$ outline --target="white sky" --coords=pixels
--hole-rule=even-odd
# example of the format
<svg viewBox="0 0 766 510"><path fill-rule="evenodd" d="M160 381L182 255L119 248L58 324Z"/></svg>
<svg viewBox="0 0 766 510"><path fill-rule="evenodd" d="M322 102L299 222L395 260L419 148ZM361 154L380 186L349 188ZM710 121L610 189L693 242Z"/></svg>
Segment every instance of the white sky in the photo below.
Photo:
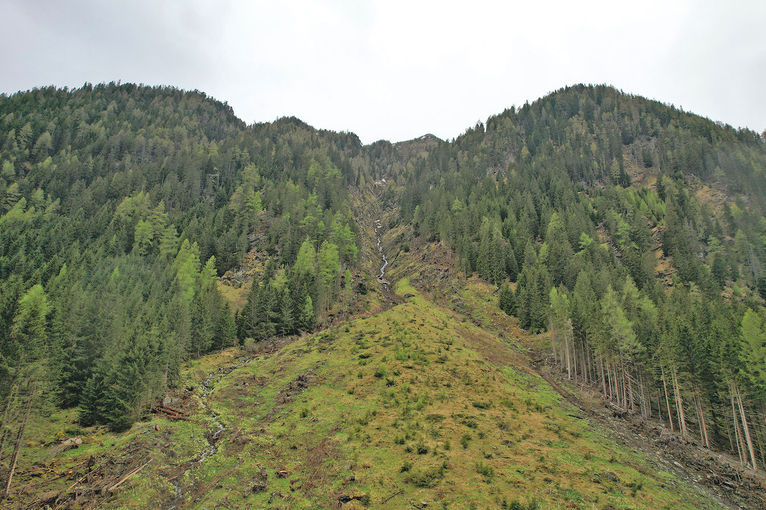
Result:
<svg viewBox="0 0 766 510"><path fill-rule="evenodd" d="M107 1L0 0L0 91L8 93L45 85L77 87L86 82L116 81L172 85L186 89L198 89L229 103L244 122L267 121L292 114L318 128L353 131L367 144L382 138L397 142L429 133L452 139L477 122L508 107L536 99L563 86L578 83L606 83L629 92L671 103L715 120L760 131L766 130L766 1L725 1L541 2L420 0L346 1Z"/></svg>

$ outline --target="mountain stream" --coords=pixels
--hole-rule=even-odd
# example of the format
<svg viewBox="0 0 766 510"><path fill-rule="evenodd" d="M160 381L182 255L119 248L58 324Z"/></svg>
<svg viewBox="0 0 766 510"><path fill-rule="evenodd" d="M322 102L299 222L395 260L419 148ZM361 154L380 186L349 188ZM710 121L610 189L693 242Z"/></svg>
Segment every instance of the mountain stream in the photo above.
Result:
<svg viewBox="0 0 766 510"><path fill-rule="evenodd" d="M377 219L375 222L374 228L377 241L377 247L382 259L382 265L380 268L380 272L377 278L379 282L383 284L385 290L388 291L388 282L384 279L385 273L386 268L388 264L388 261L381 244L381 233L382 227L381 220Z"/></svg>

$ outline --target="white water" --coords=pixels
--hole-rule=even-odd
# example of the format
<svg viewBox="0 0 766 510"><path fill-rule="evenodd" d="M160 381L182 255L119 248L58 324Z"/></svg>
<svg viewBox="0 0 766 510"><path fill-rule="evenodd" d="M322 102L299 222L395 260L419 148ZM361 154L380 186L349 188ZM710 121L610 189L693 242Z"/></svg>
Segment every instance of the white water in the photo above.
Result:
<svg viewBox="0 0 766 510"><path fill-rule="evenodd" d="M376 235L377 241L377 247L380 254L382 258L383 263L380 269L380 273L377 278L384 286L387 291L388 286L384 279L385 274L385 270L388 264L388 261L381 244L381 236L380 232L382 228L381 221L380 219L374 221L375 223L374 230Z"/></svg>
<svg viewBox="0 0 766 510"><path fill-rule="evenodd" d="M209 444L207 448L202 451L195 463L198 464L203 462L217 452L217 441L220 435L226 427L223 423L219 421L217 413L209 407L207 402L210 391L212 391L212 387L210 381L210 376L204 382L201 391L202 396L201 401L203 408L209 412L214 423L216 425L216 429L209 440Z"/></svg>

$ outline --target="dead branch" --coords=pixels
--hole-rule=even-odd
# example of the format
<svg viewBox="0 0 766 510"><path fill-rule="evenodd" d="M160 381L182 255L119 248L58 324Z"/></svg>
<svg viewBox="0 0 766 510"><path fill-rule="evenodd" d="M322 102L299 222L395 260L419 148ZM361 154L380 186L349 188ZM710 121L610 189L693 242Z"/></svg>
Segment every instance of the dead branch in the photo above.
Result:
<svg viewBox="0 0 766 510"><path fill-rule="evenodd" d="M402 494L404 490L400 489L399 490L395 492L383 500L382 501L382 502L380 503L385 504L392 499L398 495Z"/></svg>
<svg viewBox="0 0 766 510"><path fill-rule="evenodd" d="M115 484L108 488L108 492L112 492L130 478L139 472L147 466L152 460L151 458L142 465L134 469L125 475Z"/></svg>

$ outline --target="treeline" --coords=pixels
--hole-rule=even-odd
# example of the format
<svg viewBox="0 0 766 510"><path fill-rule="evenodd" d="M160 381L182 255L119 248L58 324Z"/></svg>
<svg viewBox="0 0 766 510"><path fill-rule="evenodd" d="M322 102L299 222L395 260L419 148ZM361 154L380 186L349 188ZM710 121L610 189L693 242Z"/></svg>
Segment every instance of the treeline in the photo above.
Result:
<svg viewBox="0 0 766 510"><path fill-rule="evenodd" d="M553 357L569 378L600 389L605 399L626 412L662 419L687 438L697 433L702 444L731 450L747 463L763 466L766 454L766 358L766 314L763 306L766 293L766 219L763 214L766 197L766 149L763 138L751 131L733 129L658 103L628 96L606 87L573 87L489 119L450 143L440 143L406 168L396 181L405 222L411 218L417 235L452 246L465 273L475 273L500 286L498 305L519 319L521 326L532 331L550 330Z"/></svg>
<svg viewBox="0 0 766 510"><path fill-rule="evenodd" d="M29 416L57 407L78 407L81 424L105 424L116 430L127 428L144 413L163 392L177 382L179 368L185 360L253 338L309 331L325 318L345 289L354 290L350 272L357 259L356 230L349 207L347 187L364 181L369 163L356 136L317 131L293 118L247 127L226 106L201 94L162 87L104 84L74 90L47 88L0 97L0 413L0 458L10 466ZM218 289L218 276L241 265L243 255L253 249L269 261L242 312L236 315Z"/></svg>

